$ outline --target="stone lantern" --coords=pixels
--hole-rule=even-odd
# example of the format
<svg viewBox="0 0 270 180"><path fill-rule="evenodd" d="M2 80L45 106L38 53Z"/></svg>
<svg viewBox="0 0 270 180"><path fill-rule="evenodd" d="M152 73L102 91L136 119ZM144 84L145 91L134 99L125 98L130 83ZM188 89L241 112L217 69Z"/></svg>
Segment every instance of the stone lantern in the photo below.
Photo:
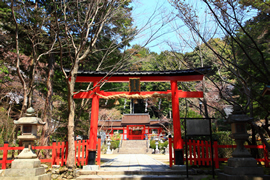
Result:
<svg viewBox="0 0 270 180"><path fill-rule="evenodd" d="M110 136L108 133L107 137L108 135L107 142L107 149L106 154L112 154L112 152L110 148L111 142Z"/></svg>
<svg viewBox="0 0 270 180"><path fill-rule="evenodd" d="M14 161L12 161L11 168L12 169L6 169L4 173L4 177L1 178L4 180L12 180L10 179L23 180L29 179L34 180L49 180L51 179L51 175L45 173L45 168L41 166L41 163L39 159L37 159L37 155L33 152L31 146L33 145L34 141L38 139L37 132L37 126L40 125L45 125L45 123L41 121L41 119L37 117L35 117L35 112L33 108L32 107L28 109L27 110L26 115L13 123L16 125L21 125L22 135L17 137L19 138L18 139L22 140L24 148L22 152L18 155Z"/></svg>
<svg viewBox="0 0 270 180"><path fill-rule="evenodd" d="M251 155L248 151L244 146L244 142L248 139L249 135L247 132L246 125L248 123L252 121L253 119L242 112L240 107L239 106L235 106L234 108L234 112L230 115L229 114L228 120L227 122L231 124L231 132L232 132L230 136L233 140L234 138L237 145L237 146L235 150L232 154L233 157L251 157Z"/></svg>
<svg viewBox="0 0 270 180"><path fill-rule="evenodd" d="M155 154L158 154L159 152L158 146L159 142L159 140L156 136L155 141L156 149L155 150Z"/></svg>
<svg viewBox="0 0 270 180"><path fill-rule="evenodd" d="M37 126L42 125L43 125L47 124L40 119L41 118L35 117L35 112L33 108L31 107L29 108L28 108L26 113L25 116L14 122L15 125L21 125L22 135L18 136L18 139L22 140L24 148L22 152L16 157L19 159L26 159L37 158L37 155L33 153L31 147L33 144L35 139L36 140L40 138L37 135Z"/></svg>
<svg viewBox="0 0 270 180"><path fill-rule="evenodd" d="M255 160L244 146L244 142L248 139L249 135L247 132L246 125L249 122L253 120L254 119L250 117L245 114L244 113L239 106L234 106L234 110L232 114L228 116L228 120L227 122L231 124L231 133L230 137L235 140L235 141L237 145L235 150L232 154L232 158L228 159L228 166L224 166L224 172L221 172L217 171L218 179L223 180L230 180L235 179L239 180L254 179L262 180L264 176L263 172L263 168L257 166L257 161Z"/></svg>

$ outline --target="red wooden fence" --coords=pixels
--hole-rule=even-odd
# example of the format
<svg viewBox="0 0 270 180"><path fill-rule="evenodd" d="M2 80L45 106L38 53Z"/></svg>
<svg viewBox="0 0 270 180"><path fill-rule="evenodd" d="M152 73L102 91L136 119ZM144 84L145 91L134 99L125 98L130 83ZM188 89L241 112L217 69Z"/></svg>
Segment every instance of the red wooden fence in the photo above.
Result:
<svg viewBox="0 0 270 180"><path fill-rule="evenodd" d="M68 143L66 142L53 142L51 146L33 146L32 149L34 150L38 150L47 149L51 151L51 158L47 159L40 159L40 160L43 164L44 162L51 163L51 165L59 165L64 166L62 165L66 164L68 152ZM87 165L88 155L87 148L88 150L88 140L84 140L80 141L74 141L75 147L75 164L79 166ZM2 160L0 158L0 164L2 164L2 169L6 169L7 168L7 164L12 162L13 160L12 158L8 158L8 151L17 150L23 150L23 147L8 147L8 143L5 143L3 147L0 147L0 151L3 151L3 155ZM98 139L98 147L97 156L96 160L98 165L100 166L100 159L101 139Z"/></svg>
<svg viewBox="0 0 270 180"><path fill-rule="evenodd" d="M211 143L207 141L193 140L188 140L186 141L187 147L187 154L188 160L191 165L212 165L211 152ZM215 166L215 168L219 168L219 162L222 161L226 161L230 158L219 158L218 155L218 149L221 148L236 148L236 145L218 145L216 140L213 143L213 149L214 153L213 154ZM260 162L264 162L265 163L265 167L269 167L269 163L270 161L268 152L265 145L261 145L248 145L244 147L248 148L252 148L263 149L264 158L256 159L256 160ZM169 153L170 167L172 167L174 161L174 157L172 155L172 147L173 139L169 137ZM184 160L186 160L186 157L184 157Z"/></svg>

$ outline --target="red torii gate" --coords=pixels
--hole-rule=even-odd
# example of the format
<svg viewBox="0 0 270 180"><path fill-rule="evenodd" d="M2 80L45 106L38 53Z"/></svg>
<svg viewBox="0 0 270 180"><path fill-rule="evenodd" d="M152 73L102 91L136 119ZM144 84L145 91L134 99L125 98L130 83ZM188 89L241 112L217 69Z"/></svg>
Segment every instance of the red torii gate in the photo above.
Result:
<svg viewBox="0 0 270 180"><path fill-rule="evenodd" d="M72 97L75 99L88 98L92 98L91 124L90 125L90 136L89 134L90 142L88 152L88 165L95 165L96 150L97 136L98 120L99 104L99 98L115 95L123 94L130 95L134 94L145 95L151 95L155 93L162 94L167 94L171 93L172 103L173 124L174 130L174 143L175 165L183 165L183 144L181 136L181 130L179 110L179 98L203 98L203 91L189 92L178 90L177 82L200 81L202 80L204 75L212 69L209 67L205 67L203 68L199 68L186 70L164 71L143 71L129 72L131 71L114 72L111 76L108 72L94 71L79 71L77 74L76 82L83 82L87 83L92 82L94 89L87 92L79 92ZM109 92L101 91L99 86L100 82L129 82L130 78L139 78L141 82L171 82L171 90L164 91L144 92Z"/></svg>

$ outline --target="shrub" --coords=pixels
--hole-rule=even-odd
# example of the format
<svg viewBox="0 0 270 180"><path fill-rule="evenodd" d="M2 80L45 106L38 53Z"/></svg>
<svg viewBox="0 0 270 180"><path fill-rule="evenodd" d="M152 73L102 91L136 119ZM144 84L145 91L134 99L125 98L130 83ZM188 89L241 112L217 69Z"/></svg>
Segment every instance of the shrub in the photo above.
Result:
<svg viewBox="0 0 270 180"><path fill-rule="evenodd" d="M150 148L155 149L156 149L156 147L155 140L151 140L150 143Z"/></svg>
<svg viewBox="0 0 270 180"><path fill-rule="evenodd" d="M116 141L111 141L110 149L111 147L111 149L115 149L119 147L119 145L120 141L118 140L114 140Z"/></svg>

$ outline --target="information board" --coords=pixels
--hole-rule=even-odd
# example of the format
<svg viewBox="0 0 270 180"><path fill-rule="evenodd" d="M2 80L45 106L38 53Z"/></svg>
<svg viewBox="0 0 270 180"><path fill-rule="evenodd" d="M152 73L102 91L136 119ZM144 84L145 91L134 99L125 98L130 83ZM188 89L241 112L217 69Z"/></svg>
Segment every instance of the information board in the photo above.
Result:
<svg viewBox="0 0 270 180"><path fill-rule="evenodd" d="M208 135L209 137L210 133L210 119L186 119L186 135L189 136Z"/></svg>

